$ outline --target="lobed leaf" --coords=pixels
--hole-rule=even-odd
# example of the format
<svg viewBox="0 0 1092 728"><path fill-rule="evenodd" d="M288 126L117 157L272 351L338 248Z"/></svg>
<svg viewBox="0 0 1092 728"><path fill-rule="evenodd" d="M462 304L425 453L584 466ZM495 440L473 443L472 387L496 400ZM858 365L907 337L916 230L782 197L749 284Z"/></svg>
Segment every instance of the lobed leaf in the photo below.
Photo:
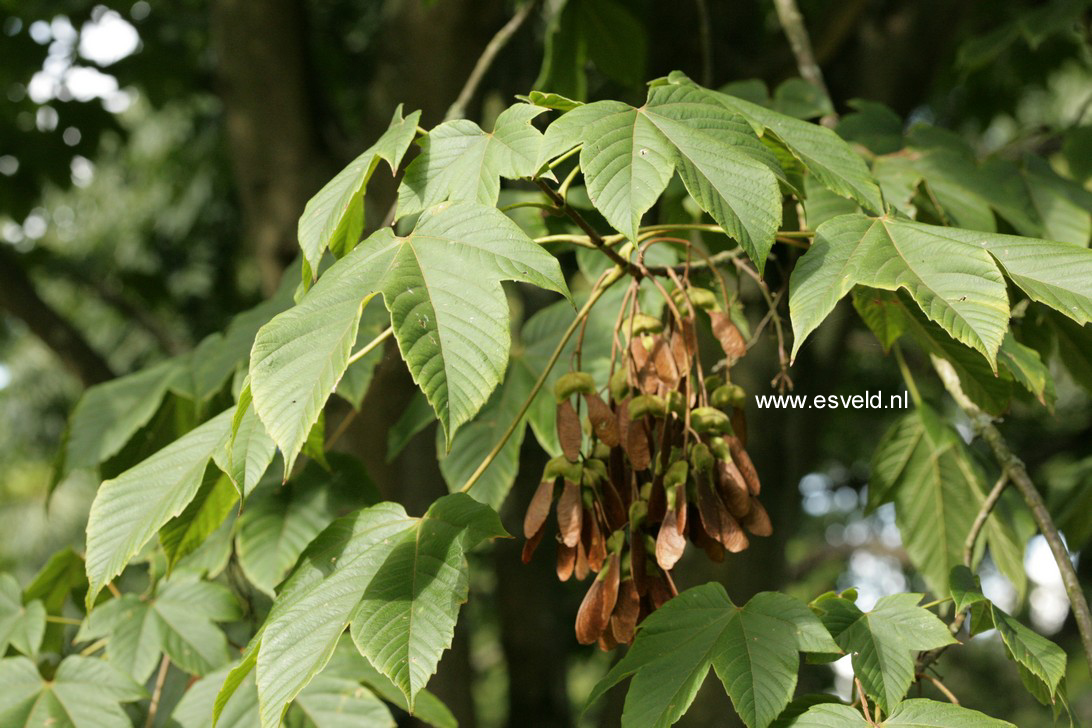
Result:
<svg viewBox="0 0 1092 728"><path fill-rule="evenodd" d="M885 290L905 289L926 315L957 340L981 352L995 369L998 350L1008 326L1009 307L1005 283L989 252L970 240L985 235L886 217L873 219L862 215L844 215L822 224L809 250L797 263L790 280L790 311L794 333L793 357L809 335L832 310L835 304L857 284Z"/></svg>
<svg viewBox="0 0 1092 728"><path fill-rule="evenodd" d="M921 594L896 594L880 598L872 611L863 613L853 602L839 596L828 596L816 601L813 607L837 644L851 656L855 675L859 678L866 692L889 714L900 704L914 677L914 651L938 648L956 642L943 622L932 613L918 605Z"/></svg>

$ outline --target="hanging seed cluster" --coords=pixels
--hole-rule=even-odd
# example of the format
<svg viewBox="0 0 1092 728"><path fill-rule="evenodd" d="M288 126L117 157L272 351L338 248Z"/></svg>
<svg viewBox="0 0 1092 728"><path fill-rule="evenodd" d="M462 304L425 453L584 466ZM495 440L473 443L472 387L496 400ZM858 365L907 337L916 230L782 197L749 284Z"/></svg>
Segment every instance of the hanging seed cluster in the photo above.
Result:
<svg viewBox="0 0 1092 728"><path fill-rule="evenodd" d="M632 642L636 626L642 619L678 593L670 573L685 551L688 540L719 563L726 553L746 550L751 536L767 536L773 533L768 515L758 499L761 481L745 449L744 390L727 380L731 366L747 352L742 335L708 289L677 289L666 328L660 319L638 313L622 324L629 343L613 365L606 401L589 373L572 371L557 379L557 435L564 454L548 463L525 516L523 562L528 562L545 534L551 509L557 520L557 575L562 581L596 575L578 611L575 626L577 641L607 649ZM727 356L723 376L703 376L696 338L697 311L705 308L713 333Z"/></svg>

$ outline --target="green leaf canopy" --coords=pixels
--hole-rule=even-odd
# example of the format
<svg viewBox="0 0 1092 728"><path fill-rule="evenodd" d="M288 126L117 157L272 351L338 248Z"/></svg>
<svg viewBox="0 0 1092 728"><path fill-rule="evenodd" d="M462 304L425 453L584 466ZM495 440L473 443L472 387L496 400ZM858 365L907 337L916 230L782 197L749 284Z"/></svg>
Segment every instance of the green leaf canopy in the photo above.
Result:
<svg viewBox="0 0 1092 728"><path fill-rule="evenodd" d="M904 289L924 313L955 339L981 352L996 370L998 352L1007 329L1010 311L1003 273L1033 300L1046 304L1082 325L1092 319L1092 250L1079 245L931 225L890 217L871 218L857 213L832 219L818 227L812 246L796 265L790 280L790 311L794 333L793 355L842 297L858 284L891 291Z"/></svg>

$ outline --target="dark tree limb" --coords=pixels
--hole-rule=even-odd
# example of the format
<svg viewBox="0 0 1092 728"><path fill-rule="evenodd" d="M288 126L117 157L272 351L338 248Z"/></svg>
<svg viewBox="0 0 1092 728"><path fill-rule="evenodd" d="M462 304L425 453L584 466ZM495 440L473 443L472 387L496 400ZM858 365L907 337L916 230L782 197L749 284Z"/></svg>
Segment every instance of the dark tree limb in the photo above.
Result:
<svg viewBox="0 0 1092 728"><path fill-rule="evenodd" d="M55 352L64 364L86 387L112 379L115 375L106 361L87 341L78 329L41 298L23 267L18 255L6 245L0 245L0 308L24 322L33 333Z"/></svg>
<svg viewBox="0 0 1092 728"><path fill-rule="evenodd" d="M988 445L1002 470L1024 499L1040 531L1046 540L1056 561L1078 628L1089 666L1092 670L1092 615L1067 549L1041 495L1029 476L1022 460L1013 453L991 417L971 401L962 391L958 377L951 365L945 360L934 358L934 367L949 393L969 418L973 429Z"/></svg>

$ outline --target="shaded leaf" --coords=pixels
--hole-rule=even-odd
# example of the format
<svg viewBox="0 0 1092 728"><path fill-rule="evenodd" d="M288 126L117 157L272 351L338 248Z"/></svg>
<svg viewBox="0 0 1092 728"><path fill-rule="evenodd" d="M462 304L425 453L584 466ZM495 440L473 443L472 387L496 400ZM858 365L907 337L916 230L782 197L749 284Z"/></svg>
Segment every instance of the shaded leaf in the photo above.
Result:
<svg viewBox="0 0 1092 728"><path fill-rule="evenodd" d="M0 574L0 656L6 652L9 644L24 655L31 656L36 655L41 645L46 627L46 609L42 602L37 600L31 601L24 605L21 591L15 579L8 574Z"/></svg>
<svg viewBox="0 0 1092 728"><path fill-rule="evenodd" d="M181 513L198 492L208 463L213 454L229 435L233 410L227 410L177 440L134 467L101 485L91 508L87 529L87 552L86 568L90 585L85 600L90 606L105 584L120 573L128 562L168 520Z"/></svg>
<svg viewBox="0 0 1092 728"><path fill-rule="evenodd" d="M938 595L947 595L949 573L954 567L962 563L965 540L984 498L987 487L981 472L958 433L945 424L933 410L922 406L899 419L888 431L874 453L869 498L870 509L887 500L895 503L896 520L908 555L931 589Z"/></svg>

